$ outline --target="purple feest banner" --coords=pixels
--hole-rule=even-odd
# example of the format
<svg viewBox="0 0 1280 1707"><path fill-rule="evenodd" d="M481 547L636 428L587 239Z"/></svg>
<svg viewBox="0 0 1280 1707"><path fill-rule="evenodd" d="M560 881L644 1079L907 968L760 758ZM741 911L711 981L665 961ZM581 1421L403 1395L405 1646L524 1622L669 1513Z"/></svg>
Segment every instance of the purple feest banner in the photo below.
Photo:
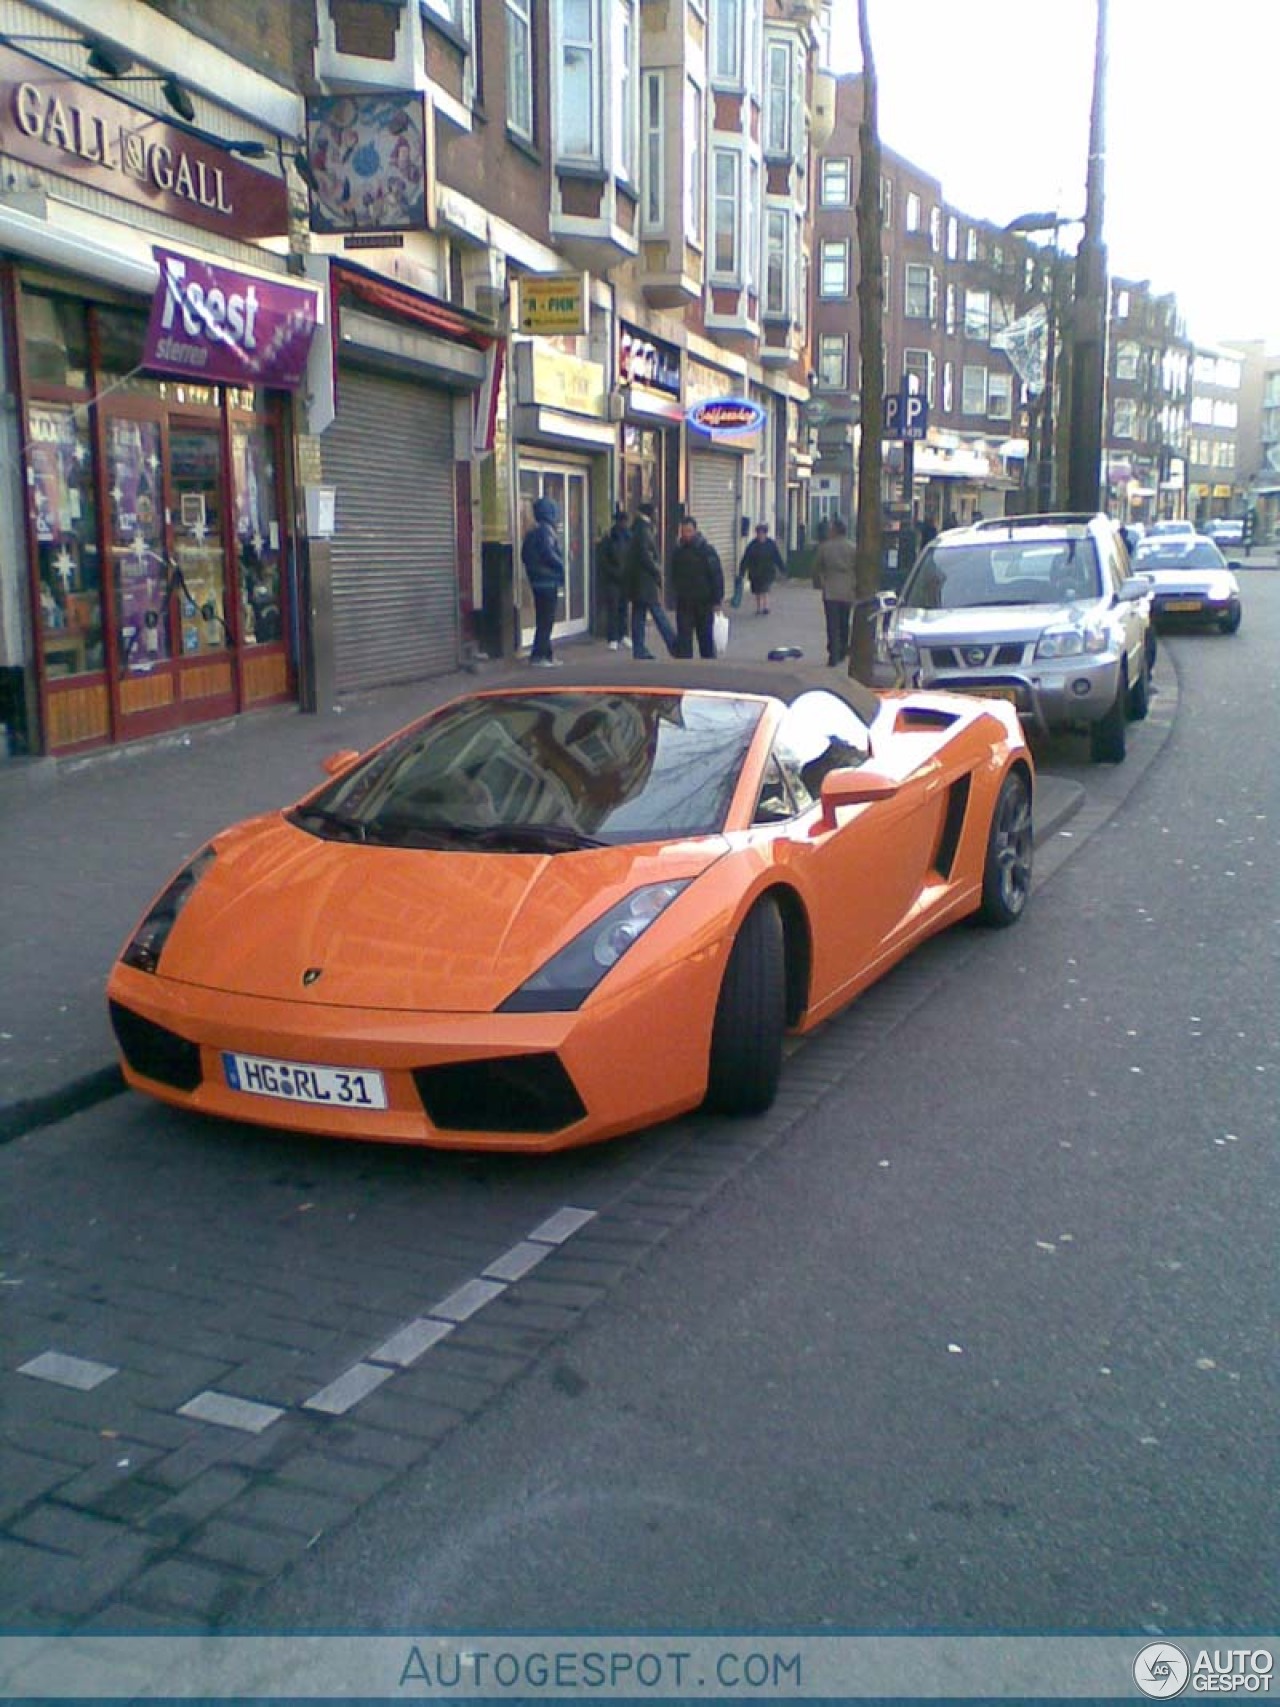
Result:
<svg viewBox="0 0 1280 1707"><path fill-rule="evenodd" d="M151 310L143 364L148 370L183 375L206 382L296 389L301 385L316 321L316 293L194 259L156 246L152 249L161 273Z"/></svg>

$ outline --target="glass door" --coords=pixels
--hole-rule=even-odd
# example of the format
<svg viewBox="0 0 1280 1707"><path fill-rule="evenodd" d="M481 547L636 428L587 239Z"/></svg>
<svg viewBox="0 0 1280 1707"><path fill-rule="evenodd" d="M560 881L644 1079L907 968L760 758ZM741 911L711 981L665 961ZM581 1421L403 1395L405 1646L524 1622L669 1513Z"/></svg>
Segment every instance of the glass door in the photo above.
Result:
<svg viewBox="0 0 1280 1707"><path fill-rule="evenodd" d="M585 631L588 619L589 509L587 468L557 464L536 465L522 460L519 473L522 535L533 522L532 505L537 498L548 498L555 504L558 517L556 530L565 565L565 580L554 632L560 636ZM519 568L517 551L517 589L522 628L532 634L533 605L527 579Z"/></svg>
<svg viewBox="0 0 1280 1707"><path fill-rule="evenodd" d="M121 726L130 736L170 725L177 696L172 662L174 655L171 587L164 533L163 462L163 428L161 418L112 412L105 418L105 470L108 504L107 543L114 602L116 657Z"/></svg>
<svg viewBox="0 0 1280 1707"><path fill-rule="evenodd" d="M223 532L222 434L219 424L171 420L169 431L170 510L172 545L172 579L176 608L182 698L185 703L233 698L231 623L238 614L228 610L226 548ZM215 715L222 708L204 705L199 715Z"/></svg>

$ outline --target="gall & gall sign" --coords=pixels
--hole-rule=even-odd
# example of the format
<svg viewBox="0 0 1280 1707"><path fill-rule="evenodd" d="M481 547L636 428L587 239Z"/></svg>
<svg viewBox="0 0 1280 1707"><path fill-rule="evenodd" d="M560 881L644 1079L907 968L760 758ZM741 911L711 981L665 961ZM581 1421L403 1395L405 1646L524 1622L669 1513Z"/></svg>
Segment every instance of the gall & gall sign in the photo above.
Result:
<svg viewBox="0 0 1280 1707"><path fill-rule="evenodd" d="M0 47L0 150L33 166L78 178L107 193L153 209L187 224L247 240L284 234L288 228L287 192L283 179L245 164L229 152L108 93L52 71L50 67L5 47Z"/></svg>

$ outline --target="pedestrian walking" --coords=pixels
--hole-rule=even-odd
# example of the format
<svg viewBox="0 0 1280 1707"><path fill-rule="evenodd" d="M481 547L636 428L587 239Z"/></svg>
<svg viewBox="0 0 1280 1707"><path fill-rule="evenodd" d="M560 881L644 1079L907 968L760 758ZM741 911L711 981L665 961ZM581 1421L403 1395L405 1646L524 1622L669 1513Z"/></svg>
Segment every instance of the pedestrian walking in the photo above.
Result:
<svg viewBox="0 0 1280 1707"><path fill-rule="evenodd" d="M828 538L819 545L814 562L813 578L823 597L827 642L827 664L834 667L848 657L851 617L856 587L856 553L842 518L832 517Z"/></svg>
<svg viewBox="0 0 1280 1707"><path fill-rule="evenodd" d="M770 615L769 590L785 569L777 543L769 537L768 523L759 522L755 531L755 537L743 554L739 569L739 579L746 577L756 601L756 615Z"/></svg>
<svg viewBox="0 0 1280 1707"><path fill-rule="evenodd" d="M662 603L662 580L661 563L654 526L654 506L647 502L640 505L634 518L624 563L623 591L631 604L631 632L633 657L647 661L654 657L646 645L646 619L650 614L669 652L674 654L676 636Z"/></svg>
<svg viewBox="0 0 1280 1707"><path fill-rule="evenodd" d="M597 591L605 621L606 637L610 650L617 651L623 645L629 645L628 632L629 601L624 590L627 551L631 534L627 512L619 506L614 512L613 525L601 538L596 549Z"/></svg>
<svg viewBox="0 0 1280 1707"><path fill-rule="evenodd" d="M524 536L521 549L521 559L534 601L535 627L530 656L531 666L552 667L559 662L553 655L551 635L565 578L563 557L556 531L559 516L557 507L553 501L544 497L533 501L534 524Z"/></svg>
<svg viewBox="0 0 1280 1707"><path fill-rule="evenodd" d="M700 532L695 517L686 515L681 521L671 563L671 587L676 609L676 635L674 655L691 659L695 640L701 658L715 658L714 617L724 600L725 584L722 563L716 550Z"/></svg>

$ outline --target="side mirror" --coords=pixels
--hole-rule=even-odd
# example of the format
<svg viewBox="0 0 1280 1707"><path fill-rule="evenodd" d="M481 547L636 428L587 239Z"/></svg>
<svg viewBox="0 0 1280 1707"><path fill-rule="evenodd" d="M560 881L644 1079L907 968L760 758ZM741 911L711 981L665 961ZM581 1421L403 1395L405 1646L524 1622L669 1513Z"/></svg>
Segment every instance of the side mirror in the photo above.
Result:
<svg viewBox="0 0 1280 1707"><path fill-rule="evenodd" d="M1152 583L1146 575L1130 576L1124 581L1120 588L1117 596L1120 601L1135 601L1146 597L1151 593Z"/></svg>
<svg viewBox="0 0 1280 1707"><path fill-rule="evenodd" d="M1233 571L1240 569L1242 566L1241 560L1228 560L1227 565L1228 568Z"/></svg>
<svg viewBox="0 0 1280 1707"><path fill-rule="evenodd" d="M901 789L901 783L879 772L862 767L842 767L828 772L820 786L821 816L814 828L814 835L824 833L836 827L836 813L838 809L893 799Z"/></svg>
<svg viewBox="0 0 1280 1707"><path fill-rule="evenodd" d="M343 749L332 753L323 760L322 768L330 777L336 777L348 770L358 761L361 756L359 750L349 749Z"/></svg>

